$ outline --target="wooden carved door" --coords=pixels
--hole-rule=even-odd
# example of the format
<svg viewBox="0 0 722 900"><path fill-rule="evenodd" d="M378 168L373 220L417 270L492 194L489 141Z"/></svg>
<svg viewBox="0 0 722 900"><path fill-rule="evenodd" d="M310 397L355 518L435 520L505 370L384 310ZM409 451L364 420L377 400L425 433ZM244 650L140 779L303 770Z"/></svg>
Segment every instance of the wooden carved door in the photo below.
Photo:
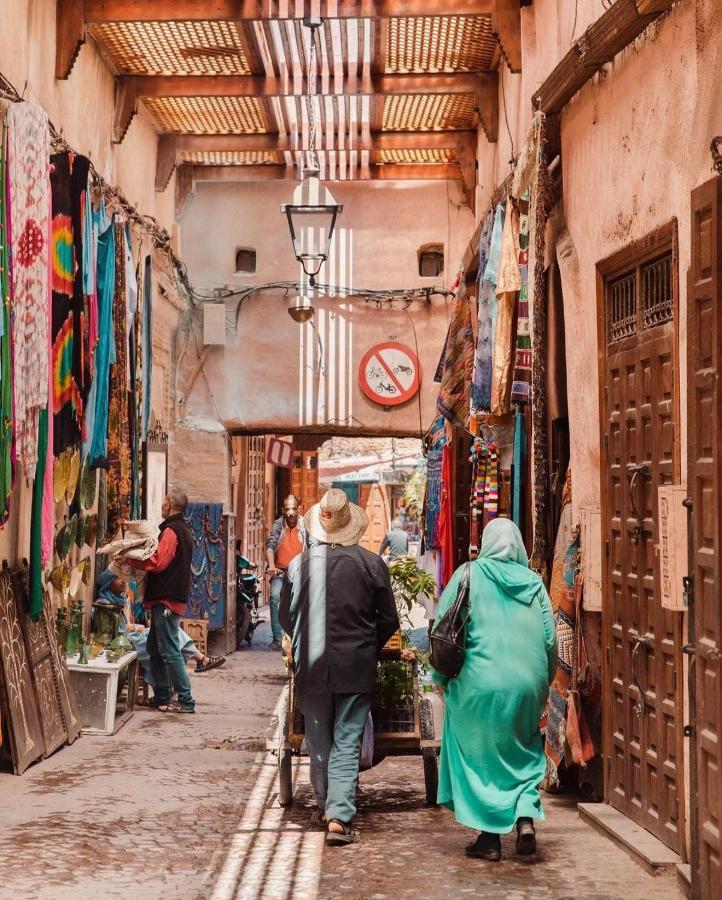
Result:
<svg viewBox="0 0 722 900"><path fill-rule="evenodd" d="M299 499L302 514L306 512L319 500L318 469L318 451L294 451L293 468L291 474L291 492Z"/></svg>
<svg viewBox="0 0 722 900"><path fill-rule="evenodd" d="M359 488L359 505L366 511L370 525L359 543L372 552L377 553L383 540L390 527L390 507L389 490L387 486L376 484L361 484Z"/></svg>
<svg viewBox="0 0 722 900"><path fill-rule="evenodd" d="M246 468L245 476L246 485L242 527L242 547L245 556L262 569L265 562L265 527L264 504L265 472L265 438L261 436L252 436L247 439Z"/></svg>
<svg viewBox="0 0 722 900"><path fill-rule="evenodd" d="M721 402L719 380L722 375L722 320L719 313L722 300L722 178L715 178L692 192L691 216L692 252L688 286L688 480L692 511L690 570L693 588L690 609L690 641L693 652L690 680L694 743L694 756L691 767L693 808L693 851L692 880L693 896L706 900L719 897L722 890L722 789L722 682L720 668L722 648L722 617L720 601L720 554L722 547L720 528L720 488L722 484L722 456L720 452Z"/></svg>
<svg viewBox="0 0 722 900"><path fill-rule="evenodd" d="M607 701L605 715L606 793L611 804L678 852L684 840L682 774L682 614L662 609L660 597L658 487L678 482L679 468L674 310L676 293L674 231L671 225L602 265L606 340L604 374L605 460L602 469L606 548L606 585L605 624Z"/></svg>

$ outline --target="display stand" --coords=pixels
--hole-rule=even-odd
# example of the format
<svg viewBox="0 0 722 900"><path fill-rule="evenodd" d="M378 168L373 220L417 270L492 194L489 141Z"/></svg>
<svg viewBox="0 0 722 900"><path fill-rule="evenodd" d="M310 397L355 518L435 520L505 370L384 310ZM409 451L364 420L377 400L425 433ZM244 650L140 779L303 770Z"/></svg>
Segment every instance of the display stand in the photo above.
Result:
<svg viewBox="0 0 722 900"><path fill-rule="evenodd" d="M118 731L132 715L135 703L138 668L138 658L135 650L127 653L116 662L108 662L103 655L84 664L78 663L78 656L67 658L67 664L79 706L83 733L111 735Z"/></svg>

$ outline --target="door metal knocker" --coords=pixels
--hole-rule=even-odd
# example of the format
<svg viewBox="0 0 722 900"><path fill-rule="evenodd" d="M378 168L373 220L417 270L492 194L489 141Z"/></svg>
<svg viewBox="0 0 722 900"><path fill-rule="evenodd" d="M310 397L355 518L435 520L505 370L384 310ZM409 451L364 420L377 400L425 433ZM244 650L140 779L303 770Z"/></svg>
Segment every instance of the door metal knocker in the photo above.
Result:
<svg viewBox="0 0 722 900"><path fill-rule="evenodd" d="M641 464L628 464L627 469L627 473L630 478L629 483L629 500L632 513L636 522L632 534L632 543L638 545L645 536L643 524L643 519L638 509L635 497L635 487L640 475L647 479L651 476L649 464L643 463Z"/></svg>
<svg viewBox="0 0 722 900"><path fill-rule="evenodd" d="M643 647L647 650L653 649L654 645L653 635L648 634L641 636L635 633L632 637L633 648L632 651L632 678L639 695L639 702L633 707L635 715L640 717L645 714L647 709L646 694L640 683L637 671L637 661L640 649Z"/></svg>

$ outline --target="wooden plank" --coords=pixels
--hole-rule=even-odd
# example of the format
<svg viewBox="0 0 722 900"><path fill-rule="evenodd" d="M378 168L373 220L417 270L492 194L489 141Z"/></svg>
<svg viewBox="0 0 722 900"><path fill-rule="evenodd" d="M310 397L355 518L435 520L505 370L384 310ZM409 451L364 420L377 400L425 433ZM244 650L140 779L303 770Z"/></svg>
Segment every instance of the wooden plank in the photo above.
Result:
<svg viewBox="0 0 722 900"><path fill-rule="evenodd" d="M533 96L532 105L549 115L560 112L564 107L604 64L610 61L639 35L653 21L659 16L659 12L641 15L638 11L634 0L618 0L594 23L586 30L557 65Z"/></svg>
<svg viewBox="0 0 722 900"><path fill-rule="evenodd" d="M295 4L280 3L275 0L175 0L84 0L86 23L173 21L223 21L264 20L295 17ZM322 0L320 13L323 18L368 18L403 16L415 17L448 15L469 16L491 14L492 0L455 0L451 11L447 0Z"/></svg>
<svg viewBox="0 0 722 900"><path fill-rule="evenodd" d="M176 135L172 134L161 134L158 139L156 163L155 191L161 192L165 190L169 182L176 164L178 139Z"/></svg>
<svg viewBox="0 0 722 900"><path fill-rule="evenodd" d="M218 135L174 134L177 152L242 152L255 151L282 152L308 149L307 141L297 141L273 134L240 134ZM476 140L477 133L473 131L450 131L446 132L378 132L365 137L356 137L350 149L378 151L404 149L453 149ZM346 144L346 136L335 133L332 141L322 140L318 142L318 149L338 149Z"/></svg>
<svg viewBox="0 0 722 900"><path fill-rule="evenodd" d="M488 142L495 143L498 138L499 106L498 72L482 73L477 76L475 88L475 104L483 130Z"/></svg>
<svg viewBox="0 0 722 900"><path fill-rule="evenodd" d="M182 165L178 171L178 179L184 170L192 169L192 182L207 181L241 182L246 181L275 181L280 180L299 181L299 174L296 166L274 165L250 165L200 166ZM380 164L370 166L367 175L360 171L353 179L324 178L324 181L357 180L460 180L461 174L458 164Z"/></svg>
<svg viewBox="0 0 722 900"><path fill-rule="evenodd" d="M85 40L85 26L83 12L84 7L83 0L57 0L56 11L56 52L55 77L62 80L67 79L69 76L81 47Z"/></svg>
<svg viewBox="0 0 722 900"><path fill-rule="evenodd" d="M579 803L578 808L581 818L587 822L604 835L610 838L652 874L658 874L661 870L674 868L680 861L679 856L646 830L607 804L591 803Z"/></svg>
<svg viewBox="0 0 722 900"><path fill-rule="evenodd" d="M302 96L307 92L306 80L280 77L221 75L143 76L125 75L118 78L122 90L133 93L137 97L269 97ZM474 94L480 80L476 74L459 73L455 74L411 75L383 75L377 74L359 78L355 75L346 75L341 82L335 85L332 78L325 85L322 78L317 78L314 93L320 96L347 94L385 95L400 94ZM488 83L484 77L481 84Z"/></svg>
<svg viewBox="0 0 722 900"><path fill-rule="evenodd" d="M500 47L510 69L513 73L521 73L522 65L520 8L518 0L493 0L492 11L492 31L497 38Z"/></svg>

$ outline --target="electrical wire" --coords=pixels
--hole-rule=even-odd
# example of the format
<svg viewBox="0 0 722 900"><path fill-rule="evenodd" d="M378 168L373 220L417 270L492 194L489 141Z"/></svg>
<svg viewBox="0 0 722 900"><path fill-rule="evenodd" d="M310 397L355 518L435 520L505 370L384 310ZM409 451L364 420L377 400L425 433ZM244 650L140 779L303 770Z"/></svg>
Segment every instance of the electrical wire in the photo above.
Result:
<svg viewBox="0 0 722 900"><path fill-rule="evenodd" d="M511 150L511 155L510 166L513 168L516 163L516 157L513 139L509 123L506 98L505 93L503 72L499 80L501 88L502 97L506 127L510 142Z"/></svg>

